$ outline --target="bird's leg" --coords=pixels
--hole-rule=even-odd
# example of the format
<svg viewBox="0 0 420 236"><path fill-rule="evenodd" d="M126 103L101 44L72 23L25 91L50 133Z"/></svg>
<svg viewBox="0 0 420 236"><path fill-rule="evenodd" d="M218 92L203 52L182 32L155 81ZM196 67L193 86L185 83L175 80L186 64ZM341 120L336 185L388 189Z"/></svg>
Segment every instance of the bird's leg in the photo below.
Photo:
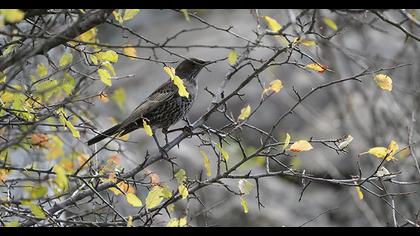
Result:
<svg viewBox="0 0 420 236"><path fill-rule="evenodd" d="M152 138L153 136L155 143L156 141L156 145L157 145L159 150L161 154L164 158L169 159L169 157L167 153L164 149L164 148L161 147L157 138L155 134L155 132L153 132Z"/></svg>
<svg viewBox="0 0 420 236"><path fill-rule="evenodd" d="M165 136L165 137L166 146L169 142L168 141L168 135L167 137L168 131L168 129L166 128L162 128L162 132Z"/></svg>
<svg viewBox="0 0 420 236"><path fill-rule="evenodd" d="M188 136L192 136L193 132L193 127L190 122L188 118L189 117L184 117L183 119L187 124L187 126L183 127L183 132L184 130L187 134L188 132Z"/></svg>

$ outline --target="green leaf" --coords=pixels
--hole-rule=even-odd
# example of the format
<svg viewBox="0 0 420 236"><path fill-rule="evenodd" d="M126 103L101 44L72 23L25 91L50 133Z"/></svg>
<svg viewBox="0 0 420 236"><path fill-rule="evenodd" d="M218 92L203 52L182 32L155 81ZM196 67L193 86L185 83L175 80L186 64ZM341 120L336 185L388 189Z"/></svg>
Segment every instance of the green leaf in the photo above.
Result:
<svg viewBox="0 0 420 236"><path fill-rule="evenodd" d="M62 67L64 67L70 64L73 60L73 55L70 53L64 53L59 62L59 66Z"/></svg>
<svg viewBox="0 0 420 236"><path fill-rule="evenodd" d="M116 76L116 73L114 68L110 62L108 61L103 61L101 65L105 67L113 76Z"/></svg>
<svg viewBox="0 0 420 236"><path fill-rule="evenodd" d="M65 79L61 87L67 95L70 95L72 92L75 86L75 78L68 73L66 72L65 71L64 76Z"/></svg>
<svg viewBox="0 0 420 236"><path fill-rule="evenodd" d="M146 208L151 209L157 206L161 203L164 198L169 198L173 195L172 194L167 187L154 186L153 188L148 194L146 198Z"/></svg>
<svg viewBox="0 0 420 236"><path fill-rule="evenodd" d="M80 134L78 130L76 130L72 123L70 121L66 120L65 124L69 129L74 137L76 138L80 138Z"/></svg>
<svg viewBox="0 0 420 236"><path fill-rule="evenodd" d="M127 21L133 19L135 15L136 16L140 11L140 9L126 9L124 14L123 21Z"/></svg>
<svg viewBox="0 0 420 236"><path fill-rule="evenodd" d="M106 85L108 86L112 86L112 82L110 78L111 78L110 74L106 70L102 69L98 69L98 73L101 81Z"/></svg>
<svg viewBox="0 0 420 236"><path fill-rule="evenodd" d="M43 210L40 206L33 203L32 203L30 207L32 214L38 218L42 219L46 219L46 216Z"/></svg>
<svg viewBox="0 0 420 236"><path fill-rule="evenodd" d="M140 207L142 206L142 202L141 201L135 194L131 193L127 193L126 196L127 202L131 205L135 207Z"/></svg>

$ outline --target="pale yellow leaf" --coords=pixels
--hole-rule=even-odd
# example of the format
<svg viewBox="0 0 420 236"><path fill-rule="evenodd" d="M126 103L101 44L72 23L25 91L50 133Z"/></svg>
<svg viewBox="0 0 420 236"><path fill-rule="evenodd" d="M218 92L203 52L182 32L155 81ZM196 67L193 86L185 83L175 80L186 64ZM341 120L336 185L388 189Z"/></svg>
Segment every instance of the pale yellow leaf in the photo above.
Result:
<svg viewBox="0 0 420 236"><path fill-rule="evenodd" d="M126 199L129 204L135 207L141 207L142 205L142 203L140 199L133 193L130 193L126 194Z"/></svg>
<svg viewBox="0 0 420 236"><path fill-rule="evenodd" d="M101 52L96 53L96 56L99 60L112 62L114 63L118 61L118 55L115 51L111 50L107 50L109 51Z"/></svg>
<svg viewBox="0 0 420 236"><path fill-rule="evenodd" d="M340 150L345 148L352 142L353 138L351 135L348 135L343 141L338 144L338 147Z"/></svg>
<svg viewBox="0 0 420 236"><path fill-rule="evenodd" d="M153 131L149 124L147 123L145 119L143 119L143 127L145 131L148 136L153 136Z"/></svg>
<svg viewBox="0 0 420 236"><path fill-rule="evenodd" d="M177 180L178 183L181 184L185 182L187 177L186 178L186 173L184 169L179 169L181 170L177 171L178 172L174 175Z"/></svg>
<svg viewBox="0 0 420 236"><path fill-rule="evenodd" d="M385 147L373 147L368 150L368 153L375 156L379 158L383 158L387 155L388 151L389 150Z"/></svg>
<svg viewBox="0 0 420 236"><path fill-rule="evenodd" d="M362 192L360 187L358 186L356 186L355 189L357 193L359 200L363 200L363 196L364 198L363 192Z"/></svg>
<svg viewBox="0 0 420 236"><path fill-rule="evenodd" d="M30 207L31 211L32 214L36 217L42 219L46 219L46 215L43 210L40 206L35 204L36 203L32 203Z"/></svg>
<svg viewBox="0 0 420 236"><path fill-rule="evenodd" d="M127 21L133 19L135 15L136 16L140 11L140 9L126 9L124 13L123 21Z"/></svg>
<svg viewBox="0 0 420 236"><path fill-rule="evenodd" d="M203 160L203 164L206 170L207 176L210 177L211 175L211 165L208 155L202 150L200 150L200 154L202 155L204 159Z"/></svg>
<svg viewBox="0 0 420 236"><path fill-rule="evenodd" d="M306 46L316 46L317 44L315 41L311 40L301 40L300 43Z"/></svg>
<svg viewBox="0 0 420 236"><path fill-rule="evenodd" d="M185 185L181 184L178 188L180 195L181 193L182 199L183 199L187 198L189 194L187 187Z"/></svg>
<svg viewBox="0 0 420 236"><path fill-rule="evenodd" d="M46 76L47 74L48 76L48 70L46 66L42 63L41 63L37 65L37 72L39 76L40 78L41 76L41 78Z"/></svg>
<svg viewBox="0 0 420 236"><path fill-rule="evenodd" d="M229 157L229 153L225 150L218 144L215 146L218 148L225 160L226 161L228 161Z"/></svg>
<svg viewBox="0 0 420 236"><path fill-rule="evenodd" d="M64 168L58 165L54 165L53 171L56 173L56 177L54 180L54 181L57 185L59 189L63 191L67 190L69 185L69 181L65 171Z"/></svg>
<svg viewBox="0 0 420 236"><path fill-rule="evenodd" d="M59 62L59 66L62 67L64 67L70 64L73 60L73 55L70 53L64 53Z"/></svg>
<svg viewBox="0 0 420 236"><path fill-rule="evenodd" d="M114 91L112 96L111 99L117 104L121 111L124 111L125 107L124 105L125 105L126 96L124 88L120 87Z"/></svg>
<svg viewBox="0 0 420 236"><path fill-rule="evenodd" d="M253 184L249 181L245 179L241 179L240 181L239 179L238 186L239 188L241 193L245 195L248 195L254 187L254 184Z"/></svg>
<svg viewBox="0 0 420 236"><path fill-rule="evenodd" d="M276 20L268 16L264 16L263 18L267 24L271 31L276 32L278 32L282 27Z"/></svg>
<svg viewBox="0 0 420 236"><path fill-rule="evenodd" d="M187 218L185 217L179 219L175 218L170 219L167 225L167 227L185 227L187 224Z"/></svg>
<svg viewBox="0 0 420 236"><path fill-rule="evenodd" d="M374 77L374 81L376 82L377 86L384 90L388 91L392 91L392 81L391 77L388 76L383 74L379 74Z"/></svg>
<svg viewBox="0 0 420 236"><path fill-rule="evenodd" d="M101 81L106 85L108 86L112 86L112 82L110 78L111 78L110 74L106 70L102 69L98 69L98 73Z"/></svg>
<svg viewBox="0 0 420 236"><path fill-rule="evenodd" d="M20 222L17 220L13 220L13 221L6 223L5 223L4 227L18 227L20 226Z"/></svg>
<svg viewBox="0 0 420 236"><path fill-rule="evenodd" d="M175 76L175 68L171 67L169 67L165 66L163 69L165 73L167 73L170 77L172 80Z"/></svg>
<svg viewBox="0 0 420 236"><path fill-rule="evenodd" d="M184 16L187 21L190 22L189 14L188 13L188 9L181 9L180 11Z"/></svg>
<svg viewBox="0 0 420 236"><path fill-rule="evenodd" d="M127 223L127 227L133 227L133 217L132 216L128 216Z"/></svg>
<svg viewBox="0 0 420 236"><path fill-rule="evenodd" d="M299 152L308 151L314 148L312 146L308 141L304 140L300 140L291 145L289 150L293 152Z"/></svg>
<svg viewBox="0 0 420 236"><path fill-rule="evenodd" d="M323 17L323 20L326 25L330 28L335 31L337 31L338 28L335 22L331 19L327 17Z"/></svg>
<svg viewBox="0 0 420 236"><path fill-rule="evenodd" d="M247 106L246 107L241 109L241 112L238 118L240 120L245 120L250 116L251 112L251 108L249 105Z"/></svg>
<svg viewBox="0 0 420 236"><path fill-rule="evenodd" d="M237 61L237 52L235 50L231 50L228 55L228 61L230 65L235 65Z"/></svg>
<svg viewBox="0 0 420 236"><path fill-rule="evenodd" d="M286 150L286 149L288 146L290 142L291 138L292 137L288 134L290 133L286 133L286 137L283 145L283 151Z"/></svg>
<svg viewBox="0 0 420 236"><path fill-rule="evenodd" d="M249 213L248 212L248 205L246 199L241 197L241 204L243 208L245 214Z"/></svg>
<svg viewBox="0 0 420 236"><path fill-rule="evenodd" d="M262 94L262 95L267 94L269 94L273 92L276 93L278 93L283 87L282 81L277 79L278 80L271 81L268 88L265 88Z"/></svg>
<svg viewBox="0 0 420 236"><path fill-rule="evenodd" d="M22 11L18 9L0 9L0 15L4 15L3 16L6 22L13 23L17 23L23 20L25 16L25 13Z"/></svg>

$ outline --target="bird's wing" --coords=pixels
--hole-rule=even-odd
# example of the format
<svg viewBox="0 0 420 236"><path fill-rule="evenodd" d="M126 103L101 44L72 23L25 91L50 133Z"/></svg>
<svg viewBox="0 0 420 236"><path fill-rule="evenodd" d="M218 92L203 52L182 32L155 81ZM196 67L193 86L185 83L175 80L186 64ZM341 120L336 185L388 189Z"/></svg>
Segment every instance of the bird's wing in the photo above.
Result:
<svg viewBox="0 0 420 236"><path fill-rule="evenodd" d="M160 103L161 104L166 101L171 99L178 93L178 89L177 88L171 80L169 80L163 84L158 88L144 101L138 106L137 106L128 118L124 120L121 124L121 129L125 128L125 127L133 122L137 121L138 119L157 107Z"/></svg>

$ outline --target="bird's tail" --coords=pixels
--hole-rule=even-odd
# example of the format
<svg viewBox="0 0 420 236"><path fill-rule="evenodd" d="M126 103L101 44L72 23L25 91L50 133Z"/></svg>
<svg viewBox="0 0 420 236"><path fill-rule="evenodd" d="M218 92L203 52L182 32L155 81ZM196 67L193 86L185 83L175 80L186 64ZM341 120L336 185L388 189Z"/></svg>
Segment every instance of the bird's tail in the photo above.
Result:
<svg viewBox="0 0 420 236"><path fill-rule="evenodd" d="M87 144L89 146L98 142L108 137L109 137L114 134L118 133L120 130L120 124L118 124L114 126L105 131L101 134L100 134L89 140Z"/></svg>

